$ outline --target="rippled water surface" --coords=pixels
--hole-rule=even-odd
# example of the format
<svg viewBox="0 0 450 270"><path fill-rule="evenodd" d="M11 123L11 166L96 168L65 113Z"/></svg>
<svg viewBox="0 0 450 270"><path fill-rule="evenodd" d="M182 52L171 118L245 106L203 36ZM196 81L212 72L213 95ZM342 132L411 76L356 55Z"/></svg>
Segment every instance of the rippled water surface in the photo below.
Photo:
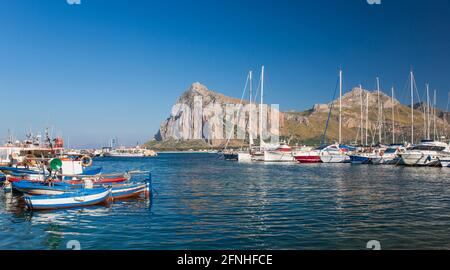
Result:
<svg viewBox="0 0 450 270"><path fill-rule="evenodd" d="M153 174L153 185L156 190L152 201L141 199L118 202L107 206L94 206L88 208L29 213L23 210L20 194L0 193L0 249L65 249L68 241L79 240L82 249L365 249L368 240L380 240L383 249L450 249L450 168L412 168L389 166L374 166L342 164L338 165L319 164L315 165L285 164L243 164L218 160L215 154L161 154L156 158L134 159L97 159L94 165L103 166L105 172L132 170L151 170Z"/></svg>

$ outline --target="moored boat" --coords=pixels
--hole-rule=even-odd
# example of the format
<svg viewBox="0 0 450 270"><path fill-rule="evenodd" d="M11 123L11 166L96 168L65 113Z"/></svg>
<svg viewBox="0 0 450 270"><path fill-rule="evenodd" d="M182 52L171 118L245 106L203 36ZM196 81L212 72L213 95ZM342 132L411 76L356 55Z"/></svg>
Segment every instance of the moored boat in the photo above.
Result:
<svg viewBox="0 0 450 270"><path fill-rule="evenodd" d="M248 151L244 152L238 152L238 161L243 162L251 162L252 160L252 154Z"/></svg>
<svg viewBox="0 0 450 270"><path fill-rule="evenodd" d="M321 163L320 152L321 148L315 149L311 147L304 147L300 149L293 152L293 155L296 160L301 163Z"/></svg>
<svg viewBox="0 0 450 270"><path fill-rule="evenodd" d="M268 150L264 151L264 161L267 162L290 162L294 161L294 158L292 152L292 148L286 144L285 143L281 143L276 149L272 150Z"/></svg>
<svg viewBox="0 0 450 270"><path fill-rule="evenodd" d="M446 156L439 158L440 162L442 166L442 167L446 168L450 168L450 154L447 156Z"/></svg>
<svg viewBox="0 0 450 270"><path fill-rule="evenodd" d="M338 144L334 144L323 148L320 152L320 158L323 163L345 163L350 162L350 157L346 154L349 150L349 147L346 147Z"/></svg>
<svg viewBox="0 0 450 270"><path fill-rule="evenodd" d="M111 188L93 188L91 189L80 189L76 191L68 193L57 195L25 195L24 198L27 207L31 210L46 210L68 208L82 207L94 205L102 203L107 201L111 196Z"/></svg>
<svg viewBox="0 0 450 270"><path fill-rule="evenodd" d="M435 141L427 140L423 140L420 144L411 148L407 150L403 153L399 154L401 158L404 165L411 166L439 166L442 164L440 159L446 157L450 151L449 147L447 143Z"/></svg>
<svg viewBox="0 0 450 270"><path fill-rule="evenodd" d="M147 196L149 196L151 192L151 184L150 180L145 182L135 183L123 184L113 185L112 190L112 196L113 200L117 200L135 197L144 194Z"/></svg>
<svg viewBox="0 0 450 270"><path fill-rule="evenodd" d="M370 157L368 153L358 153L360 154L356 154L350 155L350 163L353 164L369 164L370 162Z"/></svg>
<svg viewBox="0 0 450 270"><path fill-rule="evenodd" d="M402 145L390 145L384 152L382 156L383 162L383 164L388 165L400 165L401 163L401 157L398 155L406 151L406 148Z"/></svg>

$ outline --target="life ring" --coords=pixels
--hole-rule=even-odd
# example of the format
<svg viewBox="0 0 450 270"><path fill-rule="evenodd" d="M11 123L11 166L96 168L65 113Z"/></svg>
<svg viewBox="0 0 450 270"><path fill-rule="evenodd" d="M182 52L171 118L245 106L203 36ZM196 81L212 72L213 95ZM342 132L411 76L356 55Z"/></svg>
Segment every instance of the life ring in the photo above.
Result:
<svg viewBox="0 0 450 270"><path fill-rule="evenodd" d="M83 155L85 156L82 156L80 160L83 167L90 167L92 165L93 161L91 157L87 155Z"/></svg>

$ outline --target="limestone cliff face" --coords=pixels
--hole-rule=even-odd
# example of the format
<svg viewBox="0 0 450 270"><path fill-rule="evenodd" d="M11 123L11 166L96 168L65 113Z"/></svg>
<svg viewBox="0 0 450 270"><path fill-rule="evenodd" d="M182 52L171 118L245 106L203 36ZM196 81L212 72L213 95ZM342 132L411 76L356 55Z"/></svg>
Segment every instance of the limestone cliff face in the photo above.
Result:
<svg viewBox="0 0 450 270"><path fill-rule="evenodd" d="M233 116L237 127L235 133L245 133L248 128L248 121L250 114L250 110L238 112L240 105L248 105L247 101L242 102L238 99L229 97L214 91L210 90L205 86L197 82L191 85L177 100L173 106L171 112L170 117L161 123L159 131L155 136L155 140L162 141L171 139L180 140L196 140L200 139L207 140L214 145L223 144L227 139L233 137L226 131L230 128L226 125ZM252 129L256 137L256 133L259 114L259 106L253 104L252 117ZM234 107L234 113L226 113L232 111ZM267 113L270 114L270 108Z"/></svg>

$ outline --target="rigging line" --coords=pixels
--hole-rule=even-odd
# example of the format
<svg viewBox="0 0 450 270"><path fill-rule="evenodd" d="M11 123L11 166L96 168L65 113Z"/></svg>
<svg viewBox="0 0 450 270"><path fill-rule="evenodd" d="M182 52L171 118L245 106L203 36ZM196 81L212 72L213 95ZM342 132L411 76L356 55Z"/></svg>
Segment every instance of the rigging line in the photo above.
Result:
<svg viewBox="0 0 450 270"><path fill-rule="evenodd" d="M246 82L244 88L240 101L239 106L240 104L240 107L236 119L237 117L237 121L239 121L240 114L242 110L243 105L242 107L243 100L245 96L246 91L249 80L249 74L247 74ZM232 129L232 133L231 131L230 134L228 138L224 149L227 149L229 142L231 138L234 133L234 128L235 124L233 124L231 128ZM226 124L222 119L222 124L226 126Z"/></svg>
<svg viewBox="0 0 450 270"><path fill-rule="evenodd" d="M330 105L330 109L328 115L326 123L326 125L323 136L322 141L322 145L325 145L326 141L326 135L329 123L331 116L332 111L334 102L336 97L337 90L339 82L339 76L336 82L335 89L332 100Z"/></svg>

